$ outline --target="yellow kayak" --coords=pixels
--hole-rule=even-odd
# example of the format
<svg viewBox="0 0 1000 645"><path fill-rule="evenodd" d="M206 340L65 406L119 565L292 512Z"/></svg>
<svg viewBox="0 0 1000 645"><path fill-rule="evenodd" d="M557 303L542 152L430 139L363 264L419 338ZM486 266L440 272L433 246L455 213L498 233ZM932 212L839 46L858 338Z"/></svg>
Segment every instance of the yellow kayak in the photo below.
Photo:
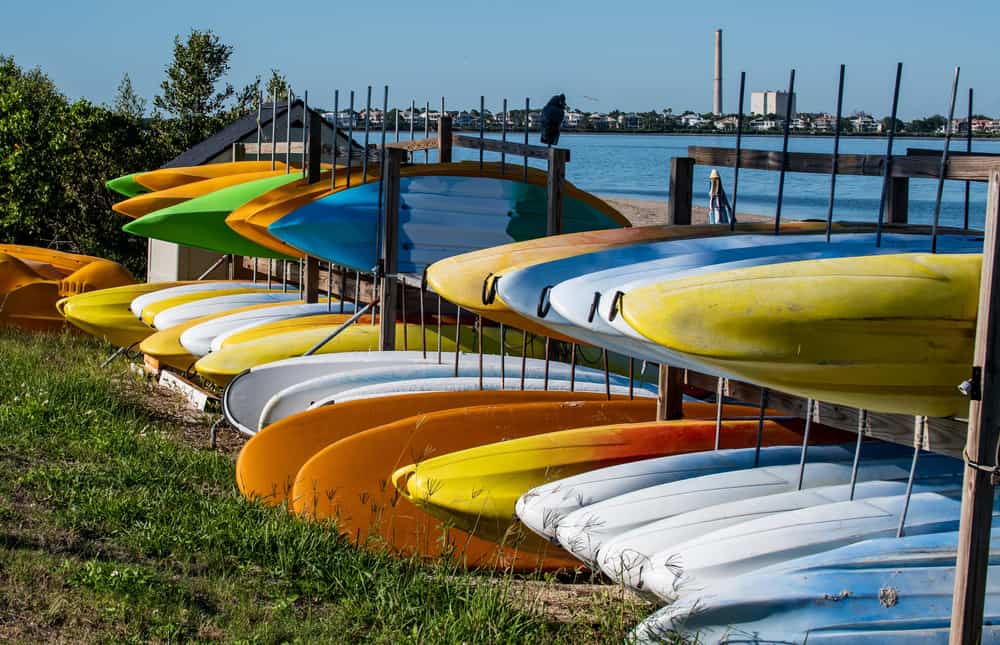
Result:
<svg viewBox="0 0 1000 645"><path fill-rule="evenodd" d="M284 171L271 171L228 175L183 184L170 188L149 193L144 193L116 203L111 207L115 212L134 219L194 198L200 197L224 188L256 180L284 174Z"/></svg>
<svg viewBox="0 0 1000 645"><path fill-rule="evenodd" d="M0 244L0 254L13 256L31 265L39 264L50 266L64 276L83 268L93 262L103 260L99 257L72 253L46 248L26 245L8 244Z"/></svg>
<svg viewBox="0 0 1000 645"><path fill-rule="evenodd" d="M163 282L159 283L141 283L89 292L65 298L56 303L57 310L73 325L94 336L105 340L118 347L131 347L153 333L154 329L137 319L130 309L131 303L136 297L164 289L190 283L188 282Z"/></svg>
<svg viewBox="0 0 1000 645"><path fill-rule="evenodd" d="M399 492L419 507L442 520L485 539L499 541L516 528L515 505L518 498L534 487L595 469L651 458L714 449L716 406L708 404L685 404L685 419L606 425L570 429L501 441L435 457L398 469L392 476L393 483ZM737 418L724 420L720 437L724 449L753 447L756 443L758 424L756 407L726 406L724 416ZM765 420L762 442L766 446L799 444L802 439L803 422L799 420L777 421ZM810 440L819 444L846 441L847 433L814 427Z"/></svg>
<svg viewBox="0 0 1000 645"><path fill-rule="evenodd" d="M143 307L141 314L141 320L148 325L152 326L157 315L166 310L178 306L210 298L248 293L266 293L274 292L263 287L259 288L247 287L237 287L198 291L173 296L157 300Z"/></svg>
<svg viewBox="0 0 1000 645"><path fill-rule="evenodd" d="M201 376L219 385L224 385L242 371L258 365L302 355L340 326L350 316L343 314L331 314L262 325L227 338L220 349L201 358L194 367ZM377 323L373 325L370 317L364 317L346 329L316 353L320 354L359 351L376 351L379 346L379 327ZM412 323L396 323L396 349L420 350L423 346L420 325ZM498 328L486 327L484 331L484 354L498 354L500 349ZM443 324L441 336L442 352L455 352L455 324ZM460 346L465 351L472 351L477 341L477 331L470 325L462 325ZM508 330L505 336L506 352L520 354L521 336L517 330ZM428 352L436 352L438 340L436 324L427 324L423 334ZM541 355L542 342L535 340L529 349L529 355Z"/></svg>
<svg viewBox="0 0 1000 645"><path fill-rule="evenodd" d="M632 327L655 342L693 356L729 375L801 395L871 410L933 416L965 415L969 401L958 392L957 385L970 378L981 266L981 254L902 254L817 260L756 267L658 283L629 292L623 299L622 314Z"/></svg>
<svg viewBox="0 0 1000 645"><path fill-rule="evenodd" d="M272 161L268 160L216 163L194 166L163 168L150 171L135 173L132 177L134 181L151 191L161 191L166 190L190 183L232 175L272 171ZM275 160L274 165L274 170L284 172L285 166L283 162Z"/></svg>

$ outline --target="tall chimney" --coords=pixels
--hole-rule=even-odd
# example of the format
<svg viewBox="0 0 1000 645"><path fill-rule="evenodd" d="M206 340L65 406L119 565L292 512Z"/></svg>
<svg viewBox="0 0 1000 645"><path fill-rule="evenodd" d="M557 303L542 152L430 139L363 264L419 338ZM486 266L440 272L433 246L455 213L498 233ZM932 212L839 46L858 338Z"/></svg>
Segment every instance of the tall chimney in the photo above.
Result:
<svg viewBox="0 0 1000 645"><path fill-rule="evenodd" d="M722 30L718 28L715 32L715 55L714 78L713 111L714 115L721 115L723 107L722 104Z"/></svg>

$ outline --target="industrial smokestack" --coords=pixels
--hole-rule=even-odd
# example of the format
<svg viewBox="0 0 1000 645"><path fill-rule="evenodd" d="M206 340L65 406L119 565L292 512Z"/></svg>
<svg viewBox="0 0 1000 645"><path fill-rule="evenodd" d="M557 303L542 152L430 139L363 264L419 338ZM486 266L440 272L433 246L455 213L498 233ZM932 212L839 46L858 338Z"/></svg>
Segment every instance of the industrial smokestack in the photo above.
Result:
<svg viewBox="0 0 1000 645"><path fill-rule="evenodd" d="M723 110L722 95L722 30L718 28L715 32L715 56L714 79L713 112L716 115L721 115Z"/></svg>

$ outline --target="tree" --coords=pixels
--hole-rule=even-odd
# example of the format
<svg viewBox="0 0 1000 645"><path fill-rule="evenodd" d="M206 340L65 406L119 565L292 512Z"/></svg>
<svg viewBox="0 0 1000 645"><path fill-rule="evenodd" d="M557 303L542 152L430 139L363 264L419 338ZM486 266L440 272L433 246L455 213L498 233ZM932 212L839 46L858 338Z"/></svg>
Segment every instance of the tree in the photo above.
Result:
<svg viewBox="0 0 1000 645"><path fill-rule="evenodd" d="M882 132L889 133L892 123L892 116L888 116L881 119L882 128ZM895 130L897 133L903 131L905 126L903 121L897 118L895 121Z"/></svg>
<svg viewBox="0 0 1000 645"><path fill-rule="evenodd" d="M204 31L192 30L185 41L175 35L173 60L166 70L167 78L161 84L161 94L154 97L154 106L173 118L160 124L171 146L179 151L205 139L220 128L231 114L227 108L231 100L237 97L237 92L230 83L224 83L219 87L230 68L229 61L234 48L224 43L210 30ZM245 95L238 98L246 100Z"/></svg>
<svg viewBox="0 0 1000 645"><path fill-rule="evenodd" d="M278 100L287 99L290 87L285 76L278 70L272 67L271 71L271 76L268 81L265 90L265 101L269 101L276 96Z"/></svg>
<svg viewBox="0 0 1000 645"><path fill-rule="evenodd" d="M126 72L122 78L117 90L116 96L112 104L112 111L117 114L138 120L143 118L145 114L146 101L135 92L129 76Z"/></svg>

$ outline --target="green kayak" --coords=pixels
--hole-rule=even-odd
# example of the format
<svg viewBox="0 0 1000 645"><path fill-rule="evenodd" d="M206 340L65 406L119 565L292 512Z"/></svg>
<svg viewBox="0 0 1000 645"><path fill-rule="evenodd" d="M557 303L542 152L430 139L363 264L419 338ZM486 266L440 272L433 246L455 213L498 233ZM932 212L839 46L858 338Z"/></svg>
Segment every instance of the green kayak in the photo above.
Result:
<svg viewBox="0 0 1000 645"><path fill-rule="evenodd" d="M126 197L133 197L137 195L150 192L148 188L136 181L136 176L142 173L132 173L107 181L105 185L110 190Z"/></svg>
<svg viewBox="0 0 1000 645"><path fill-rule="evenodd" d="M225 219L232 211L257 197L282 186L301 179L301 173L296 172L248 182L225 188L151 213L126 224L122 229L131 234L219 252L254 257L282 259L293 259L288 256L262 246L241 236L226 225Z"/></svg>

